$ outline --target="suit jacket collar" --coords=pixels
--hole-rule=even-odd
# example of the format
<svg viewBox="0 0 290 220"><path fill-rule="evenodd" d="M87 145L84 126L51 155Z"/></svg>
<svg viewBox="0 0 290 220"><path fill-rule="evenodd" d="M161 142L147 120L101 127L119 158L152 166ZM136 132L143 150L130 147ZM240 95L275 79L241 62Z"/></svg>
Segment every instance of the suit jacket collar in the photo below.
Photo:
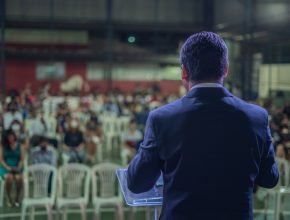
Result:
<svg viewBox="0 0 290 220"><path fill-rule="evenodd" d="M225 97L233 97L233 96L226 88L222 87L195 87L197 88L193 88L184 96L187 98L196 98L209 99L213 99Z"/></svg>

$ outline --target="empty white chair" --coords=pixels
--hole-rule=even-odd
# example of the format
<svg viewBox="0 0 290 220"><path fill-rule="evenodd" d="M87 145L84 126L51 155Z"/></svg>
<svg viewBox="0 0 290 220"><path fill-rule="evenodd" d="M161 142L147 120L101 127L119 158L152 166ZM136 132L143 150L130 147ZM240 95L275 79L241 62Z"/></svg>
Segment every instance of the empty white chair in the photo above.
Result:
<svg viewBox="0 0 290 220"><path fill-rule="evenodd" d="M119 124L118 122L119 118L110 116L109 117L105 116L107 117L103 117L102 122L103 132L104 130L105 143L106 155L110 158L112 155L114 146L118 145L118 144L120 141L121 135L119 131Z"/></svg>
<svg viewBox="0 0 290 220"><path fill-rule="evenodd" d="M25 218L27 208L31 208L31 211L36 207L45 207L47 211L49 220L52 220L52 208L54 204L55 200L56 192L56 184L57 172L56 168L50 165L44 164L37 164L28 166L24 173L24 198L22 202L22 208L21 219L24 220ZM31 218L34 217L31 212Z"/></svg>
<svg viewBox="0 0 290 220"><path fill-rule="evenodd" d="M130 116L122 116L118 118L117 123L117 128L119 133L121 134L128 128L131 118Z"/></svg>
<svg viewBox="0 0 290 220"><path fill-rule="evenodd" d="M5 183L4 178L3 180L0 176L0 207L4 206L3 205L4 197L4 185Z"/></svg>
<svg viewBox="0 0 290 220"><path fill-rule="evenodd" d="M92 196L94 208L95 220L99 219L100 213L100 208L104 206L111 206L116 207L118 219L121 220L123 219L123 201L120 190L117 184L116 171L120 166L110 163L100 163L102 164L95 165L92 169L92 184L93 198Z"/></svg>
<svg viewBox="0 0 290 220"><path fill-rule="evenodd" d="M58 179L58 191L59 189L57 200L57 209L64 209L63 214L63 219L67 219L67 212L66 214L67 207L80 207L81 211L82 219L85 220L86 218L86 208L88 204L89 200L89 195L90 173L90 168L82 164L74 163L64 165L59 168Z"/></svg>

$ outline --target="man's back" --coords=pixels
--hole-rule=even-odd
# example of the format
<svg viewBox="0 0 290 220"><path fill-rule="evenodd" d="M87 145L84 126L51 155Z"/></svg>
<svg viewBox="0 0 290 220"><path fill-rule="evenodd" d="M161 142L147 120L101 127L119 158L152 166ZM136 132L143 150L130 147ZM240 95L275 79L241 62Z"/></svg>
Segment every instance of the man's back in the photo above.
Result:
<svg viewBox="0 0 290 220"><path fill-rule="evenodd" d="M194 219L203 220L207 219L224 220L245 220L252 219L252 194L255 181L263 187L273 187L278 180L278 173L275 166L271 175L260 170L264 163L271 166L275 164L273 150L270 143L271 139L267 131L268 121L266 112L260 107L248 104L233 96L225 88L194 88L184 97L151 113L147 127L144 142L141 146L141 152L132 163L129 168L129 187L134 191L144 191L152 182L144 180L143 187L138 184L138 171L143 177L157 175L152 171L159 167L164 177L164 201L161 219L171 220Z"/></svg>
<svg viewBox="0 0 290 220"><path fill-rule="evenodd" d="M146 125L144 140L140 146L138 153L130 164L127 173L128 186L130 190L137 193L146 191L153 187L157 179L162 172L164 179L164 196L161 219L168 220L252 220L252 197L254 184L269 188L274 187L278 181L279 176L274 154L268 123L268 117L265 110L257 106L249 104L235 97L222 87L224 81L228 74L228 50L225 42L218 34L203 31L192 35L185 41L180 51L181 77L184 86L188 92L186 96L170 104L153 111L149 115Z"/></svg>

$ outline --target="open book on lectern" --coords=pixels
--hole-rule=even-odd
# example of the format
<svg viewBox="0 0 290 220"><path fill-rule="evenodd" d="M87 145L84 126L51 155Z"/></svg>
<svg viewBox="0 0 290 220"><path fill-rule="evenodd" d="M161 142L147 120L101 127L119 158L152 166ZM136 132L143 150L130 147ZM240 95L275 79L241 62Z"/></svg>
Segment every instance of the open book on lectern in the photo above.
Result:
<svg viewBox="0 0 290 220"><path fill-rule="evenodd" d="M123 195L127 205L132 206L161 206L163 201L163 180L161 175L159 179L158 179L154 187L148 191L143 193L137 194L133 193L128 189L127 180L127 169L117 169L116 173L121 189Z"/></svg>

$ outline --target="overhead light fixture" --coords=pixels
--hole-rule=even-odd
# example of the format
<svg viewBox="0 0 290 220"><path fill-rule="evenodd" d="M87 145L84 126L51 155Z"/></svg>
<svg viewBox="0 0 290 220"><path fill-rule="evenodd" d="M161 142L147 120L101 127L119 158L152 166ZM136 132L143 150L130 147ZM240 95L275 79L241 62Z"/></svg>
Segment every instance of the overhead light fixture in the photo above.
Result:
<svg viewBox="0 0 290 220"><path fill-rule="evenodd" d="M130 42L131 44L136 42L136 40L135 36L129 36L127 40L128 40L129 44Z"/></svg>

